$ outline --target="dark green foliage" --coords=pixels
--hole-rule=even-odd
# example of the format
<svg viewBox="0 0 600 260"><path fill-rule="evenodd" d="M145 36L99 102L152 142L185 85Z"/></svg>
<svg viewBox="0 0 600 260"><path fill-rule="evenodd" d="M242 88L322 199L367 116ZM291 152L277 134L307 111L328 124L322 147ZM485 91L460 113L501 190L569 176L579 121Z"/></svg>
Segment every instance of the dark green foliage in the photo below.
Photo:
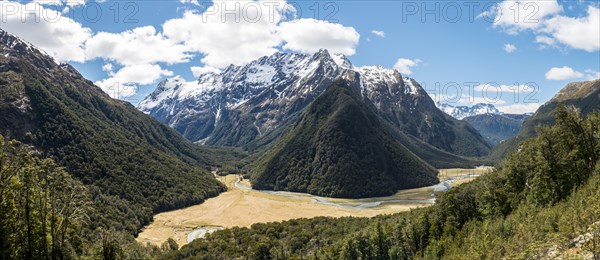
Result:
<svg viewBox="0 0 600 260"><path fill-rule="evenodd" d="M232 174L239 174L241 173L241 169L237 167L233 166L225 166L220 168L219 168L216 174L220 176L224 176Z"/></svg>
<svg viewBox="0 0 600 260"><path fill-rule="evenodd" d="M51 83L33 80L25 83L25 88L32 105L37 129L31 136L31 143L56 159L86 185L92 185L99 188L103 194L121 199L119 203L126 203L126 207L121 209L132 210L133 216L127 216L119 222L130 222L123 227L133 232L150 221L152 213L188 206L202 202L204 198L215 196L225 189L204 170L200 169L198 160L203 159L196 152L194 146L181 138L173 131L136 111L131 106L98 96L85 97L72 86L58 87Z"/></svg>
<svg viewBox="0 0 600 260"><path fill-rule="evenodd" d="M380 120L380 123L388 130L391 137L403 145L409 150L423 160L432 166L438 168L471 168L476 166L489 164L481 158L471 158L461 156L444 151L400 130L387 120ZM245 165L255 160L260 157L260 153L272 147L278 140L292 129L302 117L302 113L298 112L290 116L278 129L268 133L264 136L244 146L243 149L253 153L244 159L241 165ZM465 141L464 146L470 146L472 145Z"/></svg>
<svg viewBox="0 0 600 260"><path fill-rule="evenodd" d="M231 146L239 147L256 139L259 134L254 124L254 119L253 117L238 111L234 111L224 110L221 120L211 137L206 144L210 145Z"/></svg>
<svg viewBox="0 0 600 260"><path fill-rule="evenodd" d="M137 243L132 235L115 229L125 230L124 226L116 224L109 230L97 228L98 216L106 218L102 223L114 223L118 217L112 218L111 211L102 211L111 207L92 200L91 192L51 159L40 159L38 152L33 152L31 148L14 140L8 140L0 135L0 259L148 259L159 256L164 251L171 251L176 245L169 241L169 250L164 250L151 246L143 246ZM132 218L129 214L124 218Z"/></svg>
<svg viewBox="0 0 600 260"><path fill-rule="evenodd" d="M279 223L255 224L248 228L234 228L215 232L208 235L206 239L198 239L166 257L168 259L231 259L237 257L252 259L296 259L300 256L316 257L321 248L332 245L341 238L354 233L367 226L370 220L363 218L342 218L338 219L318 217L313 219L304 219L292 220Z"/></svg>
<svg viewBox="0 0 600 260"><path fill-rule="evenodd" d="M431 185L437 182L436 171L392 138L375 113L362 102L360 96L345 82L339 81L330 87L306 109L300 121L272 149L268 151L249 167L253 186L258 189L289 190L333 197L364 197L394 194L399 189Z"/></svg>
<svg viewBox="0 0 600 260"><path fill-rule="evenodd" d="M57 259L72 258L82 253L83 249L82 240L83 233L81 228L87 223L87 216L91 202L86 188L79 182L73 179L64 169L59 167L50 159L40 159L25 146L15 141L5 140L0 134L0 259Z"/></svg>
<svg viewBox="0 0 600 260"><path fill-rule="evenodd" d="M162 250L167 251L175 251L179 249L179 246L175 240L171 238L168 238L161 246Z"/></svg>
<svg viewBox="0 0 600 260"><path fill-rule="evenodd" d="M600 246L593 241L600 241L600 229L597 224L600 220L600 160L600 114L589 114L586 120L578 113L559 106L555 111L556 125L540 129L537 137L528 140L519 145L519 151L512 154L501 168L439 196L438 202L433 206L390 216L382 216L371 219L335 219L321 218L299 222L288 222L258 225L241 233L235 229L220 231L204 240L194 241L171 258L201 258L209 256L218 248L222 253L218 256L224 259L249 256L245 248L265 247L261 252L269 251L271 259L491 259L532 259L545 258L548 249L555 245L560 252L574 245L570 240L588 231L593 237L580 249L600 256ZM331 234L326 243L314 243L306 242L297 247L280 247L290 237L303 237L306 231L316 227L322 228L319 234ZM252 234L248 240L233 240L237 237L248 237L242 234ZM317 240L323 236L313 235L304 241ZM331 220L328 226L318 226L321 222ZM295 227L299 223L303 224L302 228Z"/></svg>

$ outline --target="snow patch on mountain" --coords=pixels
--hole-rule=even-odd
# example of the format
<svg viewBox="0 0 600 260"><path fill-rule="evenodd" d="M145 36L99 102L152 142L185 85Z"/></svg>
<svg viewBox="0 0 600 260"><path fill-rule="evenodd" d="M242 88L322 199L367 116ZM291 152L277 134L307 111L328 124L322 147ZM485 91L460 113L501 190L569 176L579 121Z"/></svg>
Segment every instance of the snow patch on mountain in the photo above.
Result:
<svg viewBox="0 0 600 260"><path fill-rule="evenodd" d="M358 68L358 71L361 75L364 81L371 85L380 84L395 83L399 82L400 78L401 78L400 73L395 70L391 69L387 69L383 67L379 66L364 66Z"/></svg>
<svg viewBox="0 0 600 260"><path fill-rule="evenodd" d="M405 87L404 94L406 94L417 95L419 92L419 88L416 87L413 83L413 79L406 77L404 77L403 80Z"/></svg>
<svg viewBox="0 0 600 260"><path fill-rule="evenodd" d="M338 54L334 54L331 56L335 63L340 67L346 69L353 69L354 67L353 65L345 55L340 53L336 53Z"/></svg>
<svg viewBox="0 0 600 260"><path fill-rule="evenodd" d="M147 96L138 107L142 111L183 132L192 131L187 137L193 141L204 140L214 131L218 130L220 121L228 122L233 115L238 121L240 116L250 117L247 122L251 122L259 135L263 135L276 127L291 114L301 109L313 100L338 78L343 77L351 81L360 79L361 94L378 108L390 110L409 104L415 105L412 96L423 96L424 90L412 79L404 77L396 70L377 66L355 67L343 54L331 54L325 49L313 54L287 53L278 52L272 55L263 57L241 66L231 65L217 73L209 72L199 75L198 82L187 82L179 76L167 79L159 84L154 92ZM190 125L201 126L201 134L193 131ZM210 137L206 142L213 143Z"/></svg>
<svg viewBox="0 0 600 260"><path fill-rule="evenodd" d="M3 42L5 42L7 48L4 49L4 51L7 51L4 55L5 57L9 57L9 53L8 51L13 50L20 45L24 46L25 50L28 52L32 52L36 51L46 56L53 61L58 65L59 63L52 57L48 53L41 49L11 33L5 31L0 28L0 37Z"/></svg>
<svg viewBox="0 0 600 260"><path fill-rule="evenodd" d="M467 117L478 115L487 114L502 114L502 112L498 110L495 106L491 104L479 103L472 106L455 106L445 103L437 103L438 108L447 114L457 119L461 120Z"/></svg>
<svg viewBox="0 0 600 260"><path fill-rule="evenodd" d="M138 108L143 111L150 109L159 105L163 100L177 100L182 101L192 96L197 96L211 89L214 89L214 84L203 85L196 82L188 82L180 76L176 76L164 80L158 85L154 96L149 96L139 104Z"/></svg>

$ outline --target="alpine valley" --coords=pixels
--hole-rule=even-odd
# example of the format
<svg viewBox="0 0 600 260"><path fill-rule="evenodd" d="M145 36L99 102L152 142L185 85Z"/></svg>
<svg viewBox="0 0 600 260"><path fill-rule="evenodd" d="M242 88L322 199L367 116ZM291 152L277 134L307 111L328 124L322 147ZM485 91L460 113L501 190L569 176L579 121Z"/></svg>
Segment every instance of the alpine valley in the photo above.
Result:
<svg viewBox="0 0 600 260"><path fill-rule="evenodd" d="M136 107L126 101L114 99L68 64L59 63L39 48L0 28L0 259L600 259L600 83L600 79L570 83L533 114L504 114L491 104L477 104L473 107L436 104L416 79L403 76L398 70L375 66L354 66L346 56L323 49L308 53L277 52L240 65L230 65L217 72L201 73L193 83L171 73ZM384 31L372 31L382 39Z"/></svg>

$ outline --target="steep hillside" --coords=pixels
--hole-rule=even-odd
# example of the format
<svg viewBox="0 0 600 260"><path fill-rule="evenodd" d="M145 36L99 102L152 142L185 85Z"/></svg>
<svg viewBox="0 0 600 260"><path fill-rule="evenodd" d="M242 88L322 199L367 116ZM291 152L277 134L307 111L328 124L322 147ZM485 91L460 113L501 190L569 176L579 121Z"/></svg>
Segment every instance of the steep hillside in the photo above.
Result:
<svg viewBox="0 0 600 260"><path fill-rule="evenodd" d="M344 55L331 54L325 49L311 55L304 54L276 53L270 56L266 56L242 66L230 66L218 73L207 73L200 76L198 82L186 82L179 77L168 79L161 83L156 90L143 100L139 106L141 110L170 125L192 141L213 145L223 145L254 149L263 147L281 136L281 128L288 128L297 122L297 115L322 93L338 78L349 73L358 73L360 77L360 95L365 98L365 102L376 109L379 114L399 130L443 151L465 156L480 156L489 154L490 148L482 137L467 124L450 117L438 109L422 87L414 80L403 76L397 71L376 66L355 67Z"/></svg>
<svg viewBox="0 0 600 260"><path fill-rule="evenodd" d="M209 197L215 196L226 189L202 167L212 164L213 151L199 148L181 136L177 132L140 112L128 103L112 99L91 82L85 79L72 67L64 64L58 65L51 58L32 46L5 32L0 30L0 132L8 137L17 139L35 147L45 156L52 157L91 189L97 207L103 214L94 215L91 223L110 226L116 229L126 229L132 233L151 220L153 213L182 207L198 203ZM224 157L235 152L228 150L221 150Z"/></svg>
<svg viewBox="0 0 600 260"><path fill-rule="evenodd" d="M530 116L527 114L483 114L481 115L470 116L463 119L476 129L489 143L495 146L501 142L515 136L521 128L522 125L525 119Z"/></svg>
<svg viewBox="0 0 600 260"><path fill-rule="evenodd" d="M549 101L540 107L532 116L525 120L520 130L516 136L502 143L495 147L490 155L491 160L499 161L506 157L510 152L515 151L517 146L521 141L536 135L536 130L539 126L546 125L552 125L555 121L554 112L557 107L561 105L574 108L578 110L584 115L588 114L595 111L600 111L600 79L592 81L578 82L570 83L565 87Z"/></svg>
<svg viewBox="0 0 600 260"><path fill-rule="evenodd" d="M341 80L332 85L307 108L299 122L269 150L250 166L253 187L257 189L284 190L302 192L332 197L345 197L352 198L395 194L398 189L419 187L437 183L436 171L392 138L376 114L362 101L359 88L352 88L349 82Z"/></svg>

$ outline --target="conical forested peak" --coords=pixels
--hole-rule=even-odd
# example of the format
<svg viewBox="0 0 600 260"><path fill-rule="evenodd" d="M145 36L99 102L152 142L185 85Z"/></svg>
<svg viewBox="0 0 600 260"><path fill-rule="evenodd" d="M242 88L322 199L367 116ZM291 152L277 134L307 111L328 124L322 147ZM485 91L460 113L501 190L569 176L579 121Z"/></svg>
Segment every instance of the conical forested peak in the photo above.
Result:
<svg viewBox="0 0 600 260"><path fill-rule="evenodd" d="M265 152L250 168L254 187L258 189L269 189L295 191L333 197L367 197L393 194L399 189L430 185L437 182L436 171L391 137L387 129L373 110L363 101L358 88L346 80L337 80L306 109L298 123L270 149Z"/></svg>

